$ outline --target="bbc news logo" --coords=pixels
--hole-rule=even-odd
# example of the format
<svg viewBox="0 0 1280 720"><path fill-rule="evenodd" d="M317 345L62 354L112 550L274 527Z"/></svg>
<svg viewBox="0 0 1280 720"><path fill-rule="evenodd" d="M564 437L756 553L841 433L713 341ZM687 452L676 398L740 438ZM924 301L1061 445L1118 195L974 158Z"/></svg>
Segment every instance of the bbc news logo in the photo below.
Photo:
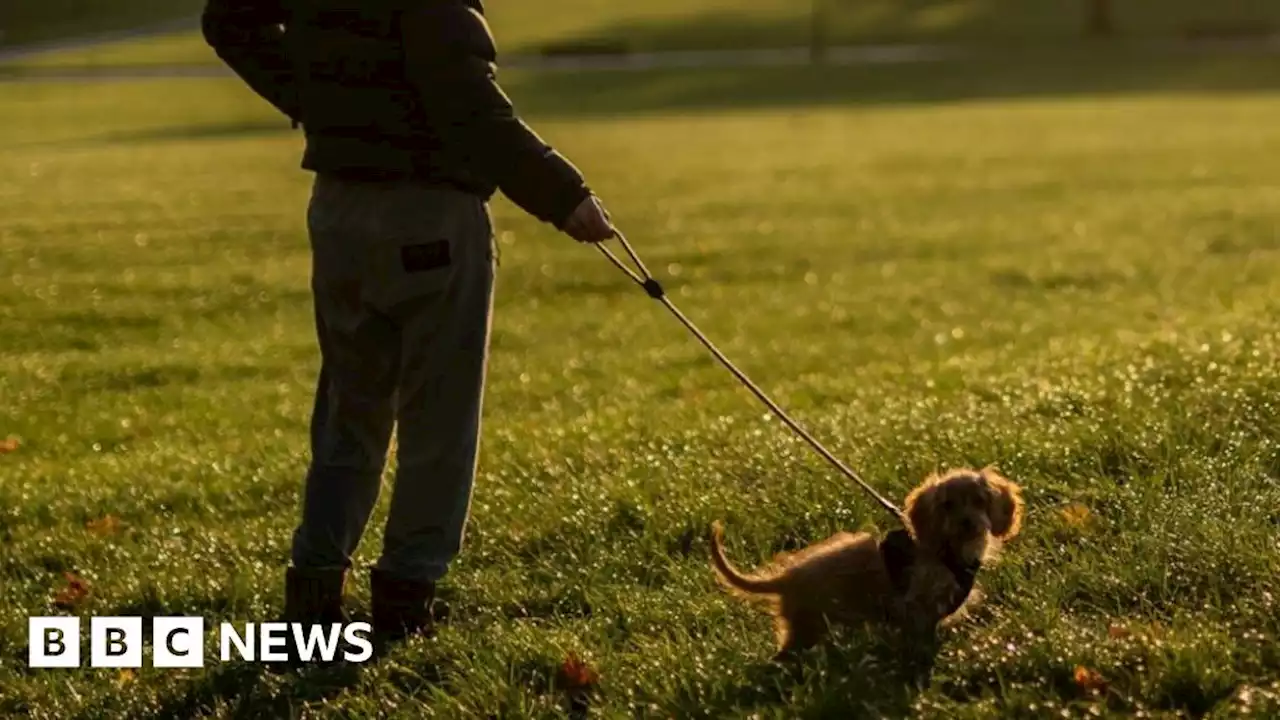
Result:
<svg viewBox="0 0 1280 720"><path fill-rule="evenodd" d="M290 648L302 662L332 662L338 659L360 664L372 658L371 627L368 623L309 625L297 623L269 622L260 624L248 623L241 626L226 622L219 625L217 657L224 663L235 657L250 662L284 662L290 659ZM139 668L143 666L144 619L140 617L91 617L89 627L89 666L97 668ZM199 668L205 665L205 623L202 617L156 617L151 620L153 650L151 664L158 668ZM76 617L29 617L29 668L76 668L82 666L81 620Z"/></svg>

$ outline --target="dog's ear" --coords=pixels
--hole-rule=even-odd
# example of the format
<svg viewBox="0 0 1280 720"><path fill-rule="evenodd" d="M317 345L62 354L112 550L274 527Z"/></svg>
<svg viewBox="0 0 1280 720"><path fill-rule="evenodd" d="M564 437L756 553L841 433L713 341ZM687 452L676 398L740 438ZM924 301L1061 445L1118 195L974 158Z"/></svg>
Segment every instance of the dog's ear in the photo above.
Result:
<svg viewBox="0 0 1280 720"><path fill-rule="evenodd" d="M936 478L931 477L910 492L905 501L904 511L911 525L910 532L918 543L923 543L927 541L927 536L935 526Z"/></svg>
<svg viewBox="0 0 1280 720"><path fill-rule="evenodd" d="M991 534L1003 540L1012 539L1020 532L1024 510L1024 504L1021 494L1021 488L1015 483L1005 478L992 468L982 469L981 474L990 488L990 497L988 515L991 520Z"/></svg>

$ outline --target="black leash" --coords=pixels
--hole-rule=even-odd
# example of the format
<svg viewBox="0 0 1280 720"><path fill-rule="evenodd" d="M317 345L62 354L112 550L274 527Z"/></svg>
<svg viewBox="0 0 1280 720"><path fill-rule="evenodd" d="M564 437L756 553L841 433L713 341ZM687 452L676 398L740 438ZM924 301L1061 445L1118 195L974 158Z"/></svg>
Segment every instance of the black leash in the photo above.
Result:
<svg viewBox="0 0 1280 720"><path fill-rule="evenodd" d="M870 495L880 505L895 516L904 526L908 526L905 516L899 508L880 494L857 474L838 459L790 417L720 351L669 299L661 285L650 273L621 232L614 231L616 238L634 263L639 273L630 268L602 243L595 244L609 260L652 298L660 302L748 389L791 429L802 438L832 465Z"/></svg>

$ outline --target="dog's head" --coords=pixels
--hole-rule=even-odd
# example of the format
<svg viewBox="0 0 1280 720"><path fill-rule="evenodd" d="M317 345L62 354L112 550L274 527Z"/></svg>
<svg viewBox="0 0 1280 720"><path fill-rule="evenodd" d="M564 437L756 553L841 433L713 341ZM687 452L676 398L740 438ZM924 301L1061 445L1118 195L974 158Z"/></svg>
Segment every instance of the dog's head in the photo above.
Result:
<svg viewBox="0 0 1280 720"><path fill-rule="evenodd" d="M952 554L965 562L975 563L984 560L991 537L1004 541L1011 539L1020 531L1023 512L1023 503L1019 486L988 468L979 471L959 470L931 477L911 492L906 501L906 512L918 545L929 552Z"/></svg>

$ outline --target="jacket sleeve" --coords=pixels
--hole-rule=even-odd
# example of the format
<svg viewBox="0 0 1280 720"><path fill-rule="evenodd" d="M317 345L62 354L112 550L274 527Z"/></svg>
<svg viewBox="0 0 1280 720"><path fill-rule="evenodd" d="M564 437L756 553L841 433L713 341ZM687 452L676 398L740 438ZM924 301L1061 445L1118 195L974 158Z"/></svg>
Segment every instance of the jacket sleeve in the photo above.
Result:
<svg viewBox="0 0 1280 720"><path fill-rule="evenodd" d="M288 16L277 0L207 0L202 16L202 30L205 41L216 53L250 88L297 124L300 119L296 99L293 70L285 49L283 24Z"/></svg>
<svg viewBox="0 0 1280 720"><path fill-rule="evenodd" d="M496 79L496 45L484 17L461 2L434 2L404 15L401 23L408 75L422 97L422 105L435 131L470 163L469 169L501 190L515 204L538 219L562 229L572 212L591 193L580 171L542 139L520 117Z"/></svg>

